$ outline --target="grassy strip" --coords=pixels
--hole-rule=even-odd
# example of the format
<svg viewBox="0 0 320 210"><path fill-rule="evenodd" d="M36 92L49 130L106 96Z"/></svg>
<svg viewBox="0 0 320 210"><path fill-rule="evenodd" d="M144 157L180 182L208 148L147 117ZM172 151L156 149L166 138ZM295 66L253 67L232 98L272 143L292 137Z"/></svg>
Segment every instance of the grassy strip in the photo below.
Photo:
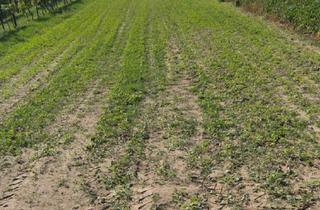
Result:
<svg viewBox="0 0 320 210"><path fill-rule="evenodd" d="M132 23L132 18L135 8L134 10L135 5L132 4L132 1L129 1L126 6L122 8L122 14L127 14L122 17L121 23L117 29L116 33L112 41L104 44L110 49L110 51L101 53L105 56L97 56L96 64L98 69L101 69L101 71L98 78L96 78L96 82L98 79L96 90L94 90L94 94L100 94L100 92L108 91L109 87L113 85L113 80L114 76L120 67L120 63L122 59L122 55L128 36L128 30ZM51 141L46 143L44 150L43 145L39 145L43 153L39 155L50 155L54 154L57 147L61 142L61 135L51 135L47 137ZM64 142L69 143L73 140L73 135L77 130L73 130L67 129L67 131L64 135ZM78 96L76 100L82 100L83 96ZM106 102L103 97L101 102ZM73 107L76 105L73 102L72 106ZM69 112L68 108L64 110ZM94 103L93 101L89 104ZM49 127L53 126L51 124ZM117 60L117 62L114 61Z"/></svg>
<svg viewBox="0 0 320 210"><path fill-rule="evenodd" d="M136 5L138 9L131 29L129 33L129 38L123 53L123 63L122 70L117 75L117 82L109 94L108 106L98 125L98 133L96 137L92 139L92 144L89 149L98 157L101 158L105 155L112 145L124 144L124 152L117 154L119 157L109 169L110 176L102 178L104 183L108 189L116 189L116 195L109 201L114 208L126 208L131 195L129 183L134 179L136 168L139 162L144 156L144 142L148 138L146 122L140 121L141 103L147 93L153 94L157 91L163 88L165 72L164 64L164 60L167 36L167 32L161 16L161 6L160 1L156 2L151 2L144 0Z"/></svg>
<svg viewBox="0 0 320 210"><path fill-rule="evenodd" d="M114 141L120 140L129 133L132 121L135 117L140 103L147 91L154 91L145 88L145 82L150 82L154 79L159 80L155 86L162 86L165 74L163 70L164 66L164 57L165 55L164 46L166 46L166 40L167 36L165 32L160 33L163 28L158 27L154 28L152 32L147 29L146 16L145 8L148 3L144 2L140 5L141 14L136 19L129 34L129 39L126 45L123 56L123 63L122 70L116 74L116 84L111 91L106 112L99 123L99 133L95 139L93 139L93 147L99 150L100 145L110 142L116 143ZM149 24L152 24L152 28L158 25L163 26L158 18L157 22L149 20ZM155 37L150 46L146 46L148 41L146 36ZM154 57L152 62L147 58L152 55L146 55L146 50L151 51ZM157 67L147 66L149 65L153 65Z"/></svg>
<svg viewBox="0 0 320 210"><path fill-rule="evenodd" d="M90 4L85 8L70 18L57 25L46 31L46 33L39 36L35 36L26 43L20 43L16 45L14 49L9 49L5 56L0 59L0 67L5 70L0 72L0 79L1 83L3 83L22 69L22 67L27 65L31 63L36 59L40 57L47 57L46 52L49 51L49 58L50 56L50 49L56 49L56 43L60 43L63 40L70 40L66 43L72 42L71 41L76 35L72 32L79 30L83 21L83 16L89 19L94 18L96 15L92 15L92 11L97 11L102 8L109 2L102 2L98 1L94 4Z"/></svg>
<svg viewBox="0 0 320 210"><path fill-rule="evenodd" d="M40 35L45 33L49 29L62 22L69 18L79 10L83 10L84 4L86 7L88 3L87 0L80 0L74 2L63 9L63 11L59 11L59 13L49 14L47 16L31 21L26 18L22 17L20 27L13 31L0 31L0 54L1 56L5 55L8 50L15 47L15 45L21 42L27 42L36 35Z"/></svg>
<svg viewBox="0 0 320 210"><path fill-rule="evenodd" d="M146 79L148 83L148 90L149 94L155 94L160 91L164 89L167 82L166 79L166 61L165 63L166 55L166 49L168 44L169 34L167 24L165 17L165 13L162 6L161 2L157 1L152 1L149 6L149 10L150 10L152 14L149 19L147 27L145 29L145 39L146 45L147 57L149 72Z"/></svg>
<svg viewBox="0 0 320 210"><path fill-rule="evenodd" d="M136 13L143 13L136 16L132 28L129 33L128 41L124 50L122 70L115 75L116 83L109 94L108 107L99 123L98 130L99 133L93 141L94 148L98 148L101 144L106 143L110 139L117 138L120 136L125 136L125 134L130 128L130 122L136 114L137 108L144 94L144 81L146 70L144 40L144 28L146 11L143 10Z"/></svg>
<svg viewBox="0 0 320 210"><path fill-rule="evenodd" d="M299 118L298 114L285 106L279 95L279 87L291 88L286 81L292 79L290 69L285 68L286 63L291 62L295 67L299 67L299 63L306 59L306 55L298 59L294 54L300 52L294 47L290 47L286 40L261 22L256 22L253 18L242 15L229 6L221 5L203 0L203 1L166 2L167 8L171 14L171 22L180 28L180 36L185 48L185 58L191 74L197 79L197 86L194 90L199 96L203 110L206 114L205 128L213 140L204 142L195 149L192 155L196 157L199 155L203 157L197 165L203 167L203 173L209 174L223 166L227 166L228 174L220 181L235 186L241 182L241 176L239 172L241 168L250 168L250 178L261 185L262 190L267 191L271 197L277 199L270 202L272 206L282 206L291 205L302 209L315 203L317 193L309 184L310 179L300 184L298 192L295 188L295 180L301 178L305 172L300 169L302 165L313 167L319 159L319 146L314 136L310 136L306 121ZM240 200L236 201L228 200L230 205L244 204ZM318 60L308 56L315 66L319 66ZM279 77L279 70L285 73L285 77ZM287 166L291 170L284 170ZM309 68L304 66L305 71Z"/></svg>
<svg viewBox="0 0 320 210"><path fill-rule="evenodd" d="M1 153L16 153L23 147L27 147L33 145L38 142L44 141L45 137L42 129L50 122L54 120L56 115L66 103L70 102L79 94L86 90L87 85L103 72L97 66L98 61L109 52L110 46L115 37L116 32L123 15L123 10L127 1L122 1L112 2L109 13L105 18L102 24L97 24L97 34L87 47L86 50L81 51L72 61L72 62L59 71L51 80L49 84L46 88L41 90L32 96L27 104L17 108L5 122L1 125L0 142Z"/></svg>
<svg viewBox="0 0 320 210"><path fill-rule="evenodd" d="M20 87L24 84L39 72L43 71L55 62L60 64L54 69L57 69L65 64L71 60L73 56L74 56L86 47L92 37L93 33L95 33L98 26L104 20L104 16L107 15L109 2L106 2L106 5L101 5L95 14L87 13L88 17L84 16L84 20L80 26L79 26L63 39L60 40L46 51L46 55L38 59L37 62L29 67L22 67L19 65L16 66L17 69L26 68L26 70L20 71L20 75L16 75L15 81L13 82L9 80L3 84L1 91L1 95L5 98L7 98L14 95L16 89ZM63 56L59 60L55 60L59 56ZM52 40L48 40L48 42L52 42ZM65 55L61 55L65 51Z"/></svg>
<svg viewBox="0 0 320 210"><path fill-rule="evenodd" d="M137 13L140 14L135 16L123 54L123 66L121 71L117 76L117 83L109 94L108 107L102 118L98 124L98 135L92 140L91 152L98 153L97 157L101 157L101 151L103 152L103 146L125 142L126 153L117 160L110 169L112 176L104 181L107 187L111 188L117 185L123 185L121 198L114 202L113 207L126 205L124 201L128 200L128 187L127 183L134 174L132 170L135 162L142 155L143 147L143 143L140 135L132 137L132 129L133 121L137 115L139 105L145 93L145 88L144 86L147 67L146 65L145 50L144 29L146 22L146 17L147 13L145 5L147 1L140 1L138 7Z"/></svg>

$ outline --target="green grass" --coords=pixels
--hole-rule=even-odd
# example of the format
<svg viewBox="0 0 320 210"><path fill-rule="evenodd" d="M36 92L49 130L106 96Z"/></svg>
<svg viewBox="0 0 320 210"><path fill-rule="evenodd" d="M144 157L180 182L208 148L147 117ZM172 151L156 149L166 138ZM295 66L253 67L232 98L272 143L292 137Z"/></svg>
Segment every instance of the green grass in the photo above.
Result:
<svg viewBox="0 0 320 210"><path fill-rule="evenodd" d="M58 141L47 133L46 128L51 125L64 108L74 103L87 92L91 84L99 79L103 88L109 90L104 100L105 106L96 126L96 132L87 147L90 159L94 164L111 159L112 163L97 178L99 186L114 193L108 202L116 209L128 209L134 197L134 186L139 180L139 169L143 163L155 166L155 176L160 176L163 185L175 185L180 173L169 160L177 154L186 154L181 161L187 165L183 172L191 178L182 182L200 186L199 192L193 194L177 190L168 205L183 209L207 209L209 204L208 199L214 197L221 205L236 209L246 209L255 199L256 192L263 192L266 196L266 208L282 209L288 207L295 209L313 208L319 201L319 177L309 179L307 174L318 170L320 157L319 132L320 120L319 94L320 88L320 57L318 53L292 41L283 31L258 18L246 15L231 5L209 0L94 0L72 5L72 10L16 32L17 37L27 37L21 42L12 37L0 44L3 55L0 59L0 98L7 99L16 96L18 90L57 61L56 66L39 85L7 113L0 125L0 155L20 154L22 148L31 148L39 144L51 145L44 153L52 155L56 146L53 141ZM181 106L193 99L179 100L179 88L189 92L197 98L198 112L202 112L203 122L188 115L188 110L181 110ZM157 163L146 159L152 132L157 133L166 152L155 146L162 162ZM88 180L84 180L81 187L94 199L100 194L92 190ZM207 190L214 185L223 186L220 194ZM169 93L174 95L172 102L165 95ZM203 130L203 138L198 137L200 126ZM179 86L179 82L187 79L188 83ZM74 137L65 134L66 142ZM156 106L148 105L149 100L155 102ZM195 172L197 183L191 177ZM64 186L64 179L58 184Z"/></svg>
<svg viewBox="0 0 320 210"><path fill-rule="evenodd" d="M119 1L110 3L105 1L104 4L110 8L109 12L107 16L102 15L103 21L97 20L91 23L91 27L95 28L96 32L89 37L85 38L81 41L86 45L84 49L79 52L75 57L56 74L52 77L47 87L39 90L30 97L27 103L22 106L15 109L9 118L7 118L1 128L0 139L1 137L1 152L4 153L16 152L21 147L29 146L45 138L42 134L42 129L52 121L64 105L82 92L86 90L87 85L105 71L103 67L99 65L99 61L109 50L110 43L114 40L116 31L119 26L125 2L126 1Z"/></svg>
<svg viewBox="0 0 320 210"><path fill-rule="evenodd" d="M140 1L137 5L136 14L129 32L127 41L122 55L121 70L115 74L115 86L110 90L107 102L107 108L97 126L97 134L92 140L89 150L93 153L96 160L103 159L109 152L110 148L119 145L123 145L123 153L117 153L118 158L109 169L110 176L102 176L101 179L107 189L116 189L116 195L109 201L114 208L121 209L127 207L131 197L131 193L130 184L135 178L136 165L144 158L145 142L148 138L147 124L141 118L141 104L148 94L154 94L163 88L165 81L165 74L164 61L167 35L162 18L159 2Z"/></svg>
<svg viewBox="0 0 320 210"><path fill-rule="evenodd" d="M122 136L125 138L127 134L130 130L133 124L132 120L136 118L139 106L146 93L153 90L147 90L145 84L147 83L155 88L161 89L164 79L164 71L163 73L164 62L163 62L166 43L165 40L166 34L160 30L159 26L155 27L159 23L159 17L149 17L146 8L142 8L138 12L143 14L135 19L132 27L129 33L128 39L124 50L122 56L121 70L115 74L115 85L110 91L107 103L108 103L108 107L102 117L98 125L98 134L93 140L93 147L98 150L105 143L116 143L122 140ZM151 23L146 22L147 17L157 19ZM151 59L155 59L154 63L150 64L149 56L155 56ZM152 27L152 31L148 31L148 27ZM153 38L149 44L148 39ZM142 6L139 7L148 7L142 4ZM153 24L151 26L146 24ZM149 70L154 70L154 72Z"/></svg>
<svg viewBox="0 0 320 210"><path fill-rule="evenodd" d="M70 32L68 32L68 36L60 39L58 43L53 45L49 47L45 47L41 44L46 51L44 55L41 50L33 49L31 50L36 53L34 55L37 57L24 57L20 55L14 55L19 57L22 62L30 63L32 64L18 63L7 68L7 75L3 74L3 87L1 93L4 98L8 98L14 94L16 90L26 83L32 78L43 71L49 70L49 74L60 68L68 62L79 52L86 47L86 40L90 39L96 31L97 24L104 20L104 16L102 16L97 13L99 15L91 15L86 21L81 21L81 25ZM57 29L62 34L70 28L66 26L71 23L66 23L66 24L64 29ZM46 42L51 43L57 42L56 40L51 38ZM50 69L50 65L54 65L57 63L54 69ZM11 82L12 74L15 78L15 82ZM37 45L34 42L31 46ZM53 31L53 35L57 33ZM81 36L78 35L82 32ZM38 44L42 43L43 39L40 43ZM87 15L89 16L89 12Z"/></svg>
<svg viewBox="0 0 320 210"><path fill-rule="evenodd" d="M65 47L77 37L80 31L90 24L91 24L92 19L98 14L92 15L91 11L103 6L99 3L91 4L84 8L79 8L76 14L69 18L61 17L62 21L54 24L50 27L30 35L30 38L23 42L10 43L11 41L6 42L11 44L7 46L9 47L3 46L6 50L6 54L0 58L0 65L1 69L6 69L6 71L1 71L0 76L0 85L6 82L14 75L15 75L24 69L32 67L34 63L43 68L46 63L51 61L54 56L59 54ZM24 34L20 35L17 35L18 39L24 38ZM80 19L81 16L89 17L86 19ZM42 23L43 27L45 27L47 23ZM58 18L60 17L52 17L52 19Z"/></svg>
<svg viewBox="0 0 320 210"><path fill-rule="evenodd" d="M294 184L290 182L303 171L298 167L304 164L312 166L319 158L319 143L316 137L307 128L307 124L317 124L317 119L307 121L298 116L297 110L290 110L283 100L279 90L280 86L287 90L286 94L295 95L296 101L305 102L306 100L302 95L298 93L299 81L304 76L311 78L318 73L312 69L319 69L319 57L308 56L308 52L293 45L266 24L251 17L246 17L228 5L218 5L214 2L210 3L206 1L185 1L174 6L170 3L172 10L172 21L176 21L182 42L187 46L185 52L190 72L197 81L194 91L200 98L202 107L207 116L205 126L208 133L212 138L212 143L221 145L213 151L209 150L213 170L220 164L230 163L230 170L236 174L240 168L245 167L249 168L251 177L276 198L285 200L294 206L302 208L314 202L314 198L308 186L302 186L309 199L302 199L300 194L293 190ZM319 112L317 108L306 110L318 117ZM281 171L283 165L289 165L292 171L288 172ZM298 105L303 111L307 108ZM309 93L316 98L319 97L313 93ZM309 88L310 83L304 83ZM204 149L199 154L204 155Z"/></svg>
<svg viewBox="0 0 320 210"><path fill-rule="evenodd" d="M80 0L78 1L74 1L72 4L68 5L57 12L53 14L51 13L46 14L46 15L33 20L27 19L26 17L22 16L19 21L19 26L17 29L9 31L3 31L1 27L0 32L0 41L1 39L0 48L0 55L4 55L9 48L13 48L18 43L22 42L26 43L31 38L35 35L39 35L45 33L48 29L71 17L73 14L82 9L85 4L87 7L87 2L84 0Z"/></svg>

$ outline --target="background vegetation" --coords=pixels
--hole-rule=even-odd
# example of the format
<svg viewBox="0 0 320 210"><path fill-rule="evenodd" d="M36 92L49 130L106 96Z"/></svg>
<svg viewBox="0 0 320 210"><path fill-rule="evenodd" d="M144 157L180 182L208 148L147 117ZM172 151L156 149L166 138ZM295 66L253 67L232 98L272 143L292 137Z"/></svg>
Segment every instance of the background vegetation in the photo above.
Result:
<svg viewBox="0 0 320 210"><path fill-rule="evenodd" d="M259 0L233 0L237 4L246 7L252 11L266 13L277 16L283 20L287 21L294 24L298 28L306 31L310 33L320 33L320 0Z"/></svg>
<svg viewBox="0 0 320 210"><path fill-rule="evenodd" d="M18 17L23 15L29 18L33 19L35 15L38 17L42 14L43 15L47 12L53 12L57 10L61 5L65 6L71 3L73 1L69 0L0 0L0 22L3 30L6 30L6 26L9 30L10 28L10 24L12 24L14 28L15 27L19 26L17 21Z"/></svg>

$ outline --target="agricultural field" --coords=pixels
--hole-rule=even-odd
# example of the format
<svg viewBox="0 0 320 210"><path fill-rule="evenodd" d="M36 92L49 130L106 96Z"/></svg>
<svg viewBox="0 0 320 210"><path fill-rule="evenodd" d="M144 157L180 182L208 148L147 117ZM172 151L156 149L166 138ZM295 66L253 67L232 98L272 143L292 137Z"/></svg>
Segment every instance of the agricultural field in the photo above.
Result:
<svg viewBox="0 0 320 210"><path fill-rule="evenodd" d="M282 29L262 18L247 14L232 4L210 0L79 0L66 3L58 1L62 11L54 13L47 11L41 16L32 20L20 15L16 29L0 31L0 209L9 210L31 209L40 210L79 209L84 210L121 209L192 209L320 209L320 49L318 43Z"/></svg>

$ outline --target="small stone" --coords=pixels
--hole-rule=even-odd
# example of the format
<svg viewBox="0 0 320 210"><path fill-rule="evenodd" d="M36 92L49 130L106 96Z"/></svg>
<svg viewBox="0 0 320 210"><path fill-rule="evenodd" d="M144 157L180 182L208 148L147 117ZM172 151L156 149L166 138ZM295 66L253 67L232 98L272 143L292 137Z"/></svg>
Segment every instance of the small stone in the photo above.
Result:
<svg viewBox="0 0 320 210"><path fill-rule="evenodd" d="M76 207L75 205L72 209L72 210L76 210L80 208L80 206L78 204Z"/></svg>

